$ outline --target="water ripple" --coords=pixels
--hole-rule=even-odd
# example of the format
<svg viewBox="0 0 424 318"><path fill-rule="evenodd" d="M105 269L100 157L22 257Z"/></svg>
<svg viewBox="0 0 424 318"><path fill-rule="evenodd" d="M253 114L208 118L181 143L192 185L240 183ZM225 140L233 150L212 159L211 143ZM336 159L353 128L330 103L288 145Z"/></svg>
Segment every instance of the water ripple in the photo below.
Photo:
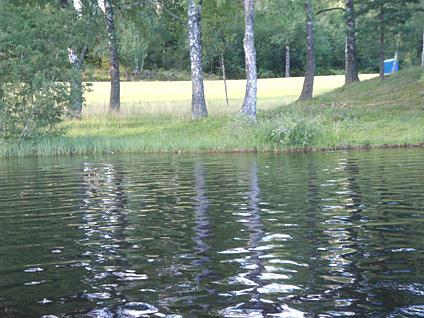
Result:
<svg viewBox="0 0 424 318"><path fill-rule="evenodd" d="M243 317L424 317L423 301L424 291L424 203L424 152L420 149L402 150L279 155L153 156L125 156L121 157L28 159L0 162L0 317L112 317Z"/></svg>

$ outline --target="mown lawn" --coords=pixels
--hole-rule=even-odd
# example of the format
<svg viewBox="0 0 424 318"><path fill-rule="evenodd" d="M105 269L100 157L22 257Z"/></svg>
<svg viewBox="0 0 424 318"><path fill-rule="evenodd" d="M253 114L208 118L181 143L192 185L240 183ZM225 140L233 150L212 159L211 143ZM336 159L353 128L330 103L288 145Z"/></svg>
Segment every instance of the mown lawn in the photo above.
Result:
<svg viewBox="0 0 424 318"><path fill-rule="evenodd" d="M121 82L122 113L131 115L139 113L146 114L169 114L183 116L189 114L191 106L191 81L150 82ZM279 105L292 102L297 99L301 91L303 83L303 77L260 79L258 83L258 109L269 109ZM225 114L238 111L243 100L245 89L246 80L231 80L227 82L230 104L228 108L225 101L225 93L223 81L205 81L205 93L210 115ZM90 84L90 91L85 94L87 106L85 110L86 114L99 113L106 113L109 99L110 82L95 82ZM317 76L315 82L315 95L323 94L344 85L344 75L335 75L333 76ZM363 74L360 79L365 80L377 76L373 74Z"/></svg>

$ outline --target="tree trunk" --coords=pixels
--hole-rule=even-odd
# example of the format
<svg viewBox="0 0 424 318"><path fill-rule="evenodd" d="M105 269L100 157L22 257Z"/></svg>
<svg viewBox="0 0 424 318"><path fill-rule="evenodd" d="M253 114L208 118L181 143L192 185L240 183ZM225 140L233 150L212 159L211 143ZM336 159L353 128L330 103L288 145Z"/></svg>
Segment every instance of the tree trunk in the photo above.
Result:
<svg viewBox="0 0 424 318"><path fill-rule="evenodd" d="M384 63L385 55L384 46L385 42L384 23L384 8L382 5L380 8L379 23L380 23L379 32L380 30L379 50L379 76L381 80L385 80L384 73Z"/></svg>
<svg viewBox="0 0 424 318"><path fill-rule="evenodd" d="M286 49L285 66L285 76L286 78L290 78L290 47L288 42L286 42L285 49Z"/></svg>
<svg viewBox="0 0 424 318"><path fill-rule="evenodd" d="M246 81L247 79L246 90L243 104L241 108L241 113L245 115L254 121L256 121L257 86L256 52L254 44L254 0L243 0L243 6L245 22L245 31L243 43L245 55Z"/></svg>
<svg viewBox="0 0 424 318"><path fill-rule="evenodd" d="M82 74L85 57L89 48L85 45L79 53L78 49L72 48L68 48L69 53L68 57L73 69L73 75L70 84L71 109L68 115L72 118L76 118L80 119L82 111L84 99L83 98L83 91ZM75 2L72 1L71 3L67 0L61 0L61 6L65 9L73 8L77 12L79 17L81 17L81 2L78 7Z"/></svg>
<svg viewBox="0 0 424 318"><path fill-rule="evenodd" d="M113 7L112 6L112 0L104 0L104 12L106 23L108 38L109 52L110 64L110 68L109 72L111 80L111 84L110 99L109 110L113 112L120 112L120 75L118 55L117 43L115 27Z"/></svg>
<svg viewBox="0 0 424 318"><path fill-rule="evenodd" d="M395 75L397 74L396 67L399 63L399 53L401 42L401 35L402 34L398 33L396 43L396 47L394 59L396 61L393 63L392 70L392 74Z"/></svg>
<svg viewBox="0 0 424 318"><path fill-rule="evenodd" d="M306 23L307 45L307 57L305 77L302 91L299 100L307 100L313 98L313 91L315 71L316 66L315 63L314 37L313 32L314 25L313 24L313 14L312 1L308 0L304 5L306 14Z"/></svg>
<svg viewBox="0 0 424 318"><path fill-rule="evenodd" d="M192 115L193 119L198 119L206 117L208 114L205 101L203 77L202 58L202 48L201 15L202 0L198 0L197 5L195 0L189 0L188 7L188 35L190 51L191 72L192 84Z"/></svg>
<svg viewBox="0 0 424 318"><path fill-rule="evenodd" d="M423 32L423 37L422 50L422 54L421 67L424 68L424 29Z"/></svg>
<svg viewBox="0 0 424 318"><path fill-rule="evenodd" d="M353 0L346 0L346 26L347 30L346 40L345 63L345 85L355 82L359 81L358 70L357 56L356 39L356 32L355 17L354 4Z"/></svg>
<svg viewBox="0 0 424 318"><path fill-rule="evenodd" d="M222 73L223 80L224 84L225 94L226 104L228 108L229 106L228 91L226 79L226 73L225 64L224 53L220 54L220 62Z"/></svg>
<svg viewBox="0 0 424 318"><path fill-rule="evenodd" d="M73 118L77 118L80 119L82 111L84 99L83 98L83 92L82 73L84 60L88 50L85 46L81 51L79 56L71 49L69 56L72 67L74 72L73 77L70 84L71 106L72 107L70 116Z"/></svg>

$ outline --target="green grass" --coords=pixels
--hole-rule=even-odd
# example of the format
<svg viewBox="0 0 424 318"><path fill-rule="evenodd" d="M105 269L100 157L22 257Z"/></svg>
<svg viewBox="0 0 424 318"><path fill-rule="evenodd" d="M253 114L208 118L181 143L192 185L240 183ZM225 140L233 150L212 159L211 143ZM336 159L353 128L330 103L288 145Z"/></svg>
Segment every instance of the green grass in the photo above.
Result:
<svg viewBox="0 0 424 318"><path fill-rule="evenodd" d="M284 87L277 89L285 81L274 79L262 88L259 101L260 108L257 125L249 125L237 113L243 93L241 84L238 91L233 90L232 101L238 106L231 109L225 109L225 105L217 99L212 106L218 108L208 118L200 121L191 121L187 109L176 112L174 103L157 101L162 107L145 110L143 105L135 106L131 112L125 110L121 115L112 116L101 110L94 111L88 107L82 121L67 121L62 124L68 133L64 136L44 138L31 143L9 144L0 145L0 157L25 156L74 155L152 152L191 152L278 151L332 149L358 147L375 147L389 145L415 145L424 143L424 84L420 69L409 69L381 83L378 79L367 80L323 94L308 102L284 104L284 96L278 96L282 91L288 100L292 98L288 89ZM165 98L152 93L148 96L140 94L152 103L154 98ZM90 98L103 98L105 95L95 90ZM214 100L209 88L209 109ZM164 83L155 82L158 90L165 87ZM171 83L175 87L188 84L184 83ZM317 86L325 91L323 83L318 82ZM333 77L322 79L328 84ZM175 93L175 98L184 94L178 95L178 89ZM339 83L332 82L334 86L340 86ZM146 83L133 83L142 86ZM220 106L226 111L219 111Z"/></svg>
<svg viewBox="0 0 424 318"><path fill-rule="evenodd" d="M166 81L162 82L152 81L145 81L141 82L121 82L122 114L131 116L139 114L186 116L190 113L191 105L191 81ZM260 79L258 83L258 108L262 110L270 109L280 105L292 102L300 95L303 83L303 77ZM241 105L245 91L245 80L231 80L227 82L230 104L228 108L225 102L225 94L223 81L205 81L205 92L209 113L213 115L219 115L237 112ZM107 113L109 100L110 83L106 82L91 83L91 91L85 95L88 106L84 109L86 115ZM317 95L325 93L342 86L344 82L344 76L336 75L334 76L317 76L315 82L315 94ZM376 76L372 74L363 74L360 79L369 79Z"/></svg>

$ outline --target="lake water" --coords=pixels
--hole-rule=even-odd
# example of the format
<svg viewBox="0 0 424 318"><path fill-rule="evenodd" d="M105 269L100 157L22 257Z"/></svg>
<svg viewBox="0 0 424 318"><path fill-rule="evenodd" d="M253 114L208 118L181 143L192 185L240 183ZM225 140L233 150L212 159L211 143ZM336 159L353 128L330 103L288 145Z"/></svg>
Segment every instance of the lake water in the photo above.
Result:
<svg viewBox="0 0 424 318"><path fill-rule="evenodd" d="M280 155L209 155L201 156L163 155L142 155L83 158L5 160L0 162L0 317L103 317L350 317L424 317L424 149L404 149L350 152Z"/></svg>

